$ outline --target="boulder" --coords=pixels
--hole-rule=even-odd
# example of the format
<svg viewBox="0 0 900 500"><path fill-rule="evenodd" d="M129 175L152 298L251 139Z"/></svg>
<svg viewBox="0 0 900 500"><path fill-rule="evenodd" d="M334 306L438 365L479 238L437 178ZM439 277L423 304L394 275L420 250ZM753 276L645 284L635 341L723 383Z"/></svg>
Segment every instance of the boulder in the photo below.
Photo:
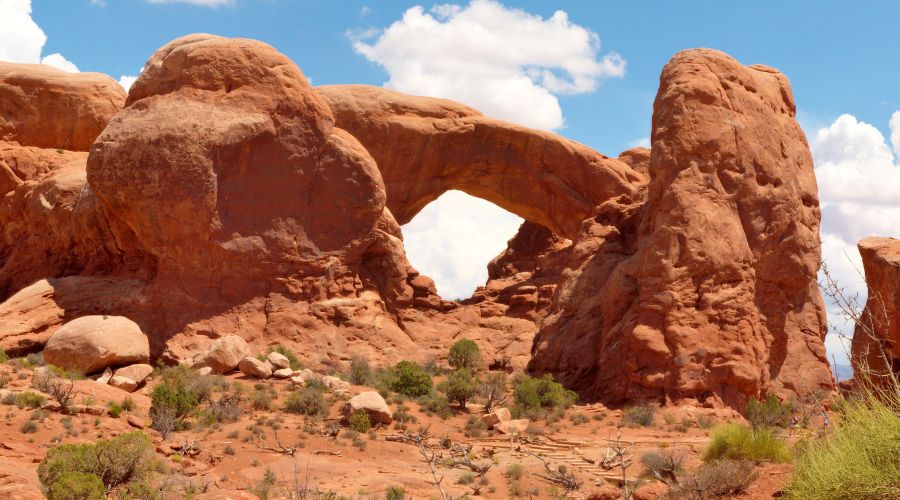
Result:
<svg viewBox="0 0 900 500"><path fill-rule="evenodd" d="M527 419L516 419L514 420L502 421L493 427L502 434L521 434L526 432L530 421Z"/></svg>
<svg viewBox="0 0 900 500"><path fill-rule="evenodd" d="M290 361L287 357L282 354L278 352L272 351L267 354L266 358L273 368L274 369L281 369L290 368Z"/></svg>
<svg viewBox="0 0 900 500"><path fill-rule="evenodd" d="M315 373L308 369L304 369L291 376L291 381L292 385L305 386L311 380L318 378L318 377Z"/></svg>
<svg viewBox="0 0 900 500"><path fill-rule="evenodd" d="M206 367L202 367L197 370L198 374L202 376L206 376L212 374L212 368L205 366Z"/></svg>
<svg viewBox="0 0 900 500"><path fill-rule="evenodd" d="M138 388L138 384L136 381L124 376L115 375L109 380L109 385L128 392L134 392Z"/></svg>
<svg viewBox="0 0 900 500"><path fill-rule="evenodd" d="M229 335L216 340L208 347L203 351L195 356L193 363L193 367L209 367L212 373L221 374L229 372L235 369L244 358L250 356L250 351L249 347L244 339L236 335Z"/></svg>
<svg viewBox="0 0 900 500"><path fill-rule="evenodd" d="M108 75L88 72L71 73L46 65L0 62L0 99L5 103L0 110L0 138L17 142L23 145L78 151L87 151L112 118L124 106L126 94L123 88Z"/></svg>
<svg viewBox="0 0 900 500"><path fill-rule="evenodd" d="M359 394L351 398L344 406L342 410L345 418L347 418L353 413L359 410L366 410L371 424L382 424L389 425L393 420L393 414L383 397L377 391L368 391Z"/></svg>
<svg viewBox="0 0 900 500"><path fill-rule="evenodd" d="M604 483L600 486L593 490L587 495L586 500L618 500L622 497L622 493L620 489L608 483Z"/></svg>
<svg viewBox="0 0 900 500"><path fill-rule="evenodd" d="M125 377L134 381L139 385L143 384L146 379L153 373L153 367L148 364L135 364L121 368L115 371L115 376Z"/></svg>
<svg viewBox="0 0 900 500"><path fill-rule="evenodd" d="M105 385L109 382L113 375L113 372L111 368L107 367L99 377L95 381L101 385Z"/></svg>
<svg viewBox="0 0 900 500"><path fill-rule="evenodd" d="M498 408L490 413L486 414L481 417L481 420L486 424L488 428L492 428L498 424L502 422L508 421L512 419L510 411L506 408Z"/></svg>
<svg viewBox="0 0 900 500"><path fill-rule="evenodd" d="M349 391L350 387L349 383L336 377L332 376L323 376L322 381L326 387L331 391L336 392L340 391L345 392Z"/></svg>
<svg viewBox="0 0 900 500"><path fill-rule="evenodd" d="M285 379L289 378L293 375L294 371L290 368L283 368L272 371L272 375L274 378Z"/></svg>
<svg viewBox="0 0 900 500"><path fill-rule="evenodd" d="M127 318L119 316L82 316L65 324L49 338L43 352L44 358L48 363L67 369L74 369L86 374L109 367L137 363L147 363L149 359L149 341L136 323Z"/></svg>
<svg viewBox="0 0 900 500"><path fill-rule="evenodd" d="M268 364L252 356L248 356L241 360L238 367L244 375L260 379L267 379L272 376L272 369Z"/></svg>

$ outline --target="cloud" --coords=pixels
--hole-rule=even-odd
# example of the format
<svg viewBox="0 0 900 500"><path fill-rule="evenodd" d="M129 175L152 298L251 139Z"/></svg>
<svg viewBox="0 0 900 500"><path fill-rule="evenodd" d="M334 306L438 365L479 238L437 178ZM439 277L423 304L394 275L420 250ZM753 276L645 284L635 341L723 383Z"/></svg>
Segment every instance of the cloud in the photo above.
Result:
<svg viewBox="0 0 900 500"><path fill-rule="evenodd" d="M39 63L41 58L41 52L47 38L43 31L34 21L31 16L31 0L0 0L0 60L19 63Z"/></svg>
<svg viewBox="0 0 900 500"><path fill-rule="evenodd" d="M54 53L41 57L43 47L47 40L47 36L31 17L32 8L31 0L0 0L0 61L6 61L18 63L45 64L70 72L79 72L77 66L59 53Z"/></svg>
<svg viewBox="0 0 900 500"><path fill-rule="evenodd" d="M138 76L121 75L118 82L127 92L138 77Z"/></svg>
<svg viewBox="0 0 900 500"><path fill-rule="evenodd" d="M428 205L410 222L403 227L404 243L411 265L435 281L439 294L446 299L469 297L477 286L483 285L487 280L487 263L506 248L507 240L514 235L523 219L496 206L489 202L458 191L449 191Z"/></svg>
<svg viewBox="0 0 900 500"><path fill-rule="evenodd" d="M106 0L90 0L90 4L102 7L106 7Z"/></svg>
<svg viewBox="0 0 900 500"><path fill-rule="evenodd" d="M58 53L54 53L41 58L41 64L49 65L68 72L76 73L80 72L76 65Z"/></svg>
<svg viewBox="0 0 900 500"><path fill-rule="evenodd" d="M813 153L822 214L822 257L832 276L852 295L857 295L863 304L867 292L862 270L861 260L856 245L859 240L871 235L900 236L900 138L900 110L890 118L892 151L884 136L876 127L860 121L850 114L841 115L834 122L812 134L810 146ZM835 329L845 335L852 335L853 324L848 324L833 304L828 304L829 321ZM839 363L846 363L847 356L835 332L826 339L826 346Z"/></svg>
<svg viewBox="0 0 900 500"><path fill-rule="evenodd" d="M236 0L145 0L146 2L156 4L179 3L210 7L216 7L229 6L234 4Z"/></svg>
<svg viewBox="0 0 900 500"><path fill-rule="evenodd" d="M624 76L626 61L614 51L600 56L600 40L597 34L570 21L567 14L560 10L545 19L522 10L509 8L493 0L472 0L469 5L437 5L427 12L420 5L408 9L400 20L375 33L347 32L356 51L386 69L389 75L386 87L413 94L449 98L474 106L489 116L544 129L559 129L565 121L556 95L594 92L603 79Z"/></svg>

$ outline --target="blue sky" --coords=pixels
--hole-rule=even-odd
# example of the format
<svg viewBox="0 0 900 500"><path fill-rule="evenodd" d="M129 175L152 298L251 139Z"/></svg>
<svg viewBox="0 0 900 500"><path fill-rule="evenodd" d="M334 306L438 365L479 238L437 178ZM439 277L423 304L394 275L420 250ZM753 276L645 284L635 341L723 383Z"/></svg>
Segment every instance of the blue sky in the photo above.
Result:
<svg viewBox="0 0 900 500"><path fill-rule="evenodd" d="M856 241L871 234L900 236L900 43L897 29L900 1L689 1L575 1L463 0L446 3L403 1L185 0L0 0L0 60L51 64L70 70L105 72L116 78L137 75L147 58L164 43L182 35L199 32L262 39L293 59L315 85L338 83L385 84L404 92L452 98L471 104L491 116L556 131L611 156L649 139L652 108L661 68L674 53L685 48L708 47L724 50L745 64L761 63L781 69L792 82L800 121L810 141L821 195L823 256L837 278L853 292L865 295ZM486 279L485 264L503 248L522 220L486 202L452 191L425 208L404 230L410 262L434 280L446 298L466 296ZM825 343L841 362L846 340L831 334ZM841 327L841 318L831 309L829 319Z"/></svg>

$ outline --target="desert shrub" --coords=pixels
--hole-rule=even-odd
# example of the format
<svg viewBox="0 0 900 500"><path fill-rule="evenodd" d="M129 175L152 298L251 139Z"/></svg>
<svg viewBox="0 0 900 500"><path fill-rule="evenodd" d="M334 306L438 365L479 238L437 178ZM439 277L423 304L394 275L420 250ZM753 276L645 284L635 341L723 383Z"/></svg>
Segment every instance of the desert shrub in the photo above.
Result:
<svg viewBox="0 0 900 500"><path fill-rule="evenodd" d="M578 396L572 391L566 390L562 385L554 381L552 375L546 374L540 378L535 378L525 375L518 379L513 392L515 403L513 410L516 414L535 418L541 415L546 409L559 408L567 408L576 402Z"/></svg>
<svg viewBox="0 0 900 500"><path fill-rule="evenodd" d="M451 347L448 356L448 363L453 369L465 368L474 371L480 369L483 363L480 350L477 344L470 339L464 338L454 343Z"/></svg>
<svg viewBox="0 0 900 500"><path fill-rule="evenodd" d="M282 345L277 345L277 346L269 348L269 352L277 352L285 356L289 360L291 369L295 371L303 369L303 365L297 357L294 352Z"/></svg>
<svg viewBox="0 0 900 500"><path fill-rule="evenodd" d="M514 463L509 465L506 470L505 475L508 479L513 480L517 480L521 479L524 475L525 469L523 465L518 463Z"/></svg>
<svg viewBox="0 0 900 500"><path fill-rule="evenodd" d="M218 398L210 400L206 408L202 411L201 416L203 423L210 425L217 423L232 423L238 421L241 415L240 403L242 398L242 394L239 390L238 391L223 395Z"/></svg>
<svg viewBox="0 0 900 500"><path fill-rule="evenodd" d="M264 390L256 390L251 394L250 399L250 403L251 407L255 410L269 410L272 405L272 398L268 391Z"/></svg>
<svg viewBox="0 0 900 500"><path fill-rule="evenodd" d="M105 500L107 497L104 486L100 478L95 474L80 472L68 472L63 474L51 485L47 494L48 500Z"/></svg>
<svg viewBox="0 0 900 500"><path fill-rule="evenodd" d="M136 404L134 400L130 396L126 396L122 401L120 405L124 410L130 412L136 410Z"/></svg>
<svg viewBox="0 0 900 500"><path fill-rule="evenodd" d="M457 479L457 483L463 485L468 485L473 484L475 480L475 476L472 472L468 471L463 471Z"/></svg>
<svg viewBox="0 0 900 500"><path fill-rule="evenodd" d="M671 486L669 490L662 498L667 499L688 499L729 498L746 490L749 485L756 479L753 462L749 460L734 460L726 459L703 465L692 474L680 478L679 483Z"/></svg>
<svg viewBox="0 0 900 500"><path fill-rule="evenodd" d="M494 372L486 375L480 384L478 390L478 395L484 399L485 412L491 412L497 404L501 404L507 397L508 376L502 372Z"/></svg>
<svg viewBox="0 0 900 500"><path fill-rule="evenodd" d="M684 453L678 450L664 449L658 449L657 451L646 453L641 457L641 462L644 467L645 474L652 477L668 483L677 481L678 476L682 470L682 465L685 457Z"/></svg>
<svg viewBox="0 0 900 500"><path fill-rule="evenodd" d="M622 424L629 427L636 427L641 426L648 427L653 425L655 414L658 406L654 404L642 404L625 408L622 418Z"/></svg>
<svg viewBox="0 0 900 500"><path fill-rule="evenodd" d="M29 367L33 367L44 366L46 365L42 351L37 353L31 353L26 356L25 361Z"/></svg>
<svg viewBox="0 0 900 500"><path fill-rule="evenodd" d="M470 415L467 420L464 430L465 436L472 438L477 438L481 437L483 433L487 431L488 428L484 421L478 416L474 415Z"/></svg>
<svg viewBox="0 0 900 500"><path fill-rule="evenodd" d="M391 373L391 389L396 392L411 397L420 397L430 393L432 391L433 385L431 378L417 363L403 360L396 364Z"/></svg>
<svg viewBox="0 0 900 500"><path fill-rule="evenodd" d="M236 454L236 450L230 445L228 445L224 448L223 452L227 455L232 456Z"/></svg>
<svg viewBox="0 0 900 500"><path fill-rule="evenodd" d="M448 401L457 403L461 409L465 409L465 405L468 400L475 396L478 388L479 382L470 369L466 368L458 368L451 373L446 381L439 385L439 389L446 394Z"/></svg>
<svg viewBox="0 0 900 500"><path fill-rule="evenodd" d="M385 495L385 500L405 500L405 489L401 486L391 486L386 489Z"/></svg>
<svg viewBox="0 0 900 500"><path fill-rule="evenodd" d="M769 393L764 400L751 399L748 404L745 414L745 416L751 424L753 428L770 427L778 426L781 427L787 427L794 407L789 403L782 403L776 395Z"/></svg>
<svg viewBox="0 0 900 500"><path fill-rule="evenodd" d="M348 428L357 432L366 432L372 427L369 419L368 414L365 410L357 410L350 415L348 419Z"/></svg>
<svg viewBox="0 0 900 500"><path fill-rule="evenodd" d="M374 378L374 375L368 359L365 355L357 354L351 357L347 378L350 383L358 385L367 385L373 382Z"/></svg>
<svg viewBox="0 0 900 500"><path fill-rule="evenodd" d="M0 403L9 406L16 405L18 401L17 393L10 392L5 395Z"/></svg>
<svg viewBox="0 0 900 500"><path fill-rule="evenodd" d="M256 495L261 500L267 500L273 497L277 483L277 476L271 469L267 469L265 472L263 477L252 490L252 493Z"/></svg>
<svg viewBox="0 0 900 500"><path fill-rule="evenodd" d="M716 423L715 417L710 415L700 415L697 419L698 426L702 429L710 429L714 427Z"/></svg>
<svg viewBox="0 0 900 500"><path fill-rule="evenodd" d="M119 418L123 410L122 406L116 402L110 401L108 405L108 414L113 418Z"/></svg>
<svg viewBox="0 0 900 500"><path fill-rule="evenodd" d="M5 363L10 360L6 352L1 347L0 349L0 363Z"/></svg>
<svg viewBox="0 0 900 500"><path fill-rule="evenodd" d="M46 401L46 397L41 394L31 391L24 391L16 394L16 405L20 408L40 408Z"/></svg>
<svg viewBox="0 0 900 500"><path fill-rule="evenodd" d="M757 463L765 461L780 462L786 462L790 460L790 454L784 443L777 438L771 430L763 428L755 429L733 423L724 425L713 432L711 441L703 455L703 460L707 462L724 459L740 460L744 459L751 460Z"/></svg>
<svg viewBox="0 0 900 500"><path fill-rule="evenodd" d="M72 371L67 371L50 365L47 368L35 373L32 378L32 385L37 389L49 395L58 402L63 412L68 413L70 408L70 404L75 392L75 380L84 376L79 373Z"/></svg>
<svg viewBox="0 0 900 500"><path fill-rule="evenodd" d="M56 483L67 473L76 472L95 475L99 478L107 491L127 483L142 481L159 468L159 464L155 457L153 444L148 436L141 432L131 432L109 440L103 440L93 444L69 444L57 446L50 449L38 469L38 477L45 491L51 491Z"/></svg>
<svg viewBox="0 0 900 500"><path fill-rule="evenodd" d="M165 369L162 382L156 386L151 393L151 406L150 411L151 427L161 433L164 437L174 430L184 427L184 419L199 407L198 394L188 389L186 377L181 377L178 371L169 371L166 377L167 370L173 369Z"/></svg>
<svg viewBox="0 0 900 500"><path fill-rule="evenodd" d="M306 386L298 389L289 394L284 403L284 410L290 413L311 416L322 416L327 414L328 410L328 406L322 391L316 388Z"/></svg>
<svg viewBox="0 0 900 500"><path fill-rule="evenodd" d="M8 384L10 381L10 377L7 373L4 373L0 374L0 389L5 388Z"/></svg>
<svg viewBox="0 0 900 500"><path fill-rule="evenodd" d="M453 415L447 398L440 394L430 393L418 399L421 409L429 416L435 415L444 420Z"/></svg>
<svg viewBox="0 0 900 500"><path fill-rule="evenodd" d="M883 394L882 400L869 394L841 404L842 417L840 425L830 435L808 442L797 455L793 478L786 492L788 498L803 499L811 498L860 499L900 498L900 397Z"/></svg>
<svg viewBox="0 0 900 500"><path fill-rule="evenodd" d="M578 425L584 424L590 421L590 418L586 415L582 413L573 414L569 417L573 424Z"/></svg>
<svg viewBox="0 0 900 500"><path fill-rule="evenodd" d="M37 432L37 424L32 420L26 420L20 427L20 432L24 434L29 434Z"/></svg>

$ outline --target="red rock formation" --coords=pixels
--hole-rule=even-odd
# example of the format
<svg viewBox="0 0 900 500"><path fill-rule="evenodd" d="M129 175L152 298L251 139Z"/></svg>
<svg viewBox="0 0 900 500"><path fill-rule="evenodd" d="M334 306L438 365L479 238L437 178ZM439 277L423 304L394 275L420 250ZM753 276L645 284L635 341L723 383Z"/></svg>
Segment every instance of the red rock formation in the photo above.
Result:
<svg viewBox="0 0 900 500"><path fill-rule="evenodd" d="M889 365L893 373L900 377L900 240L880 237L869 237L859 242L858 247L862 258L868 289L867 302L854 335L851 347L852 362L855 370L867 369L876 374L884 374Z"/></svg>
<svg viewBox="0 0 900 500"><path fill-rule="evenodd" d="M387 89L362 85L317 86L316 91L325 98L335 115L338 125L356 136L378 163L388 194L388 206L400 224L408 223L422 208L448 190L455 189L488 200L509 211L564 235L574 235L597 201L620 195L632 195L644 178L620 162L560 136L483 117L478 111L448 100L406 95Z"/></svg>
<svg viewBox="0 0 900 500"><path fill-rule="evenodd" d="M664 68L654 109L648 201L629 218L630 209L612 210L612 221L602 212L574 248L594 242L581 272L562 282L558 309L544 324L537 340L533 369L552 372L590 397L622 401L642 398L697 399L737 406L767 390L788 395L832 387L823 342L826 331L825 311L815 278L819 265L819 211L812 162L807 143L795 117L795 106L787 79L775 70L761 66L745 67L721 52L703 49L680 52Z"/></svg>
<svg viewBox="0 0 900 500"><path fill-rule="evenodd" d="M8 192L0 207L4 233L0 254L0 293L4 297L25 288L0 306L0 343L22 352L38 348L61 322L52 315L114 314L131 318L148 335L152 357L185 362L223 336L238 335L256 348L282 342L303 354L307 363L336 367L354 354L368 354L376 363L443 354L456 338L476 339L492 367L552 372L586 398L618 402L639 399L693 401L738 406L760 392L806 393L832 384L824 354L824 310L814 278L819 265L818 208L812 163L785 77L768 67L745 67L718 51L695 50L678 53L664 69L654 112L652 150L635 147L614 160L556 135L487 119L471 108L440 99L420 98L365 86L310 87L295 63L262 42L194 34L169 43L154 54L130 92L127 103L94 142L84 170L82 157L24 149L0 157L0 179ZM408 266L399 227L447 189L459 189L491 201L528 219L505 251L490 264L490 281L470 299L457 304L440 299L431 281ZM84 294L59 294L55 284L75 279L104 280L85 288ZM31 288L33 280L82 275ZM61 295L78 299L67 307L60 304Z"/></svg>
<svg viewBox="0 0 900 500"><path fill-rule="evenodd" d="M22 145L78 151L86 151L109 121L123 106L126 94L123 88L109 76L98 73L70 73L45 65L30 65L0 62L0 140L17 142Z"/></svg>

